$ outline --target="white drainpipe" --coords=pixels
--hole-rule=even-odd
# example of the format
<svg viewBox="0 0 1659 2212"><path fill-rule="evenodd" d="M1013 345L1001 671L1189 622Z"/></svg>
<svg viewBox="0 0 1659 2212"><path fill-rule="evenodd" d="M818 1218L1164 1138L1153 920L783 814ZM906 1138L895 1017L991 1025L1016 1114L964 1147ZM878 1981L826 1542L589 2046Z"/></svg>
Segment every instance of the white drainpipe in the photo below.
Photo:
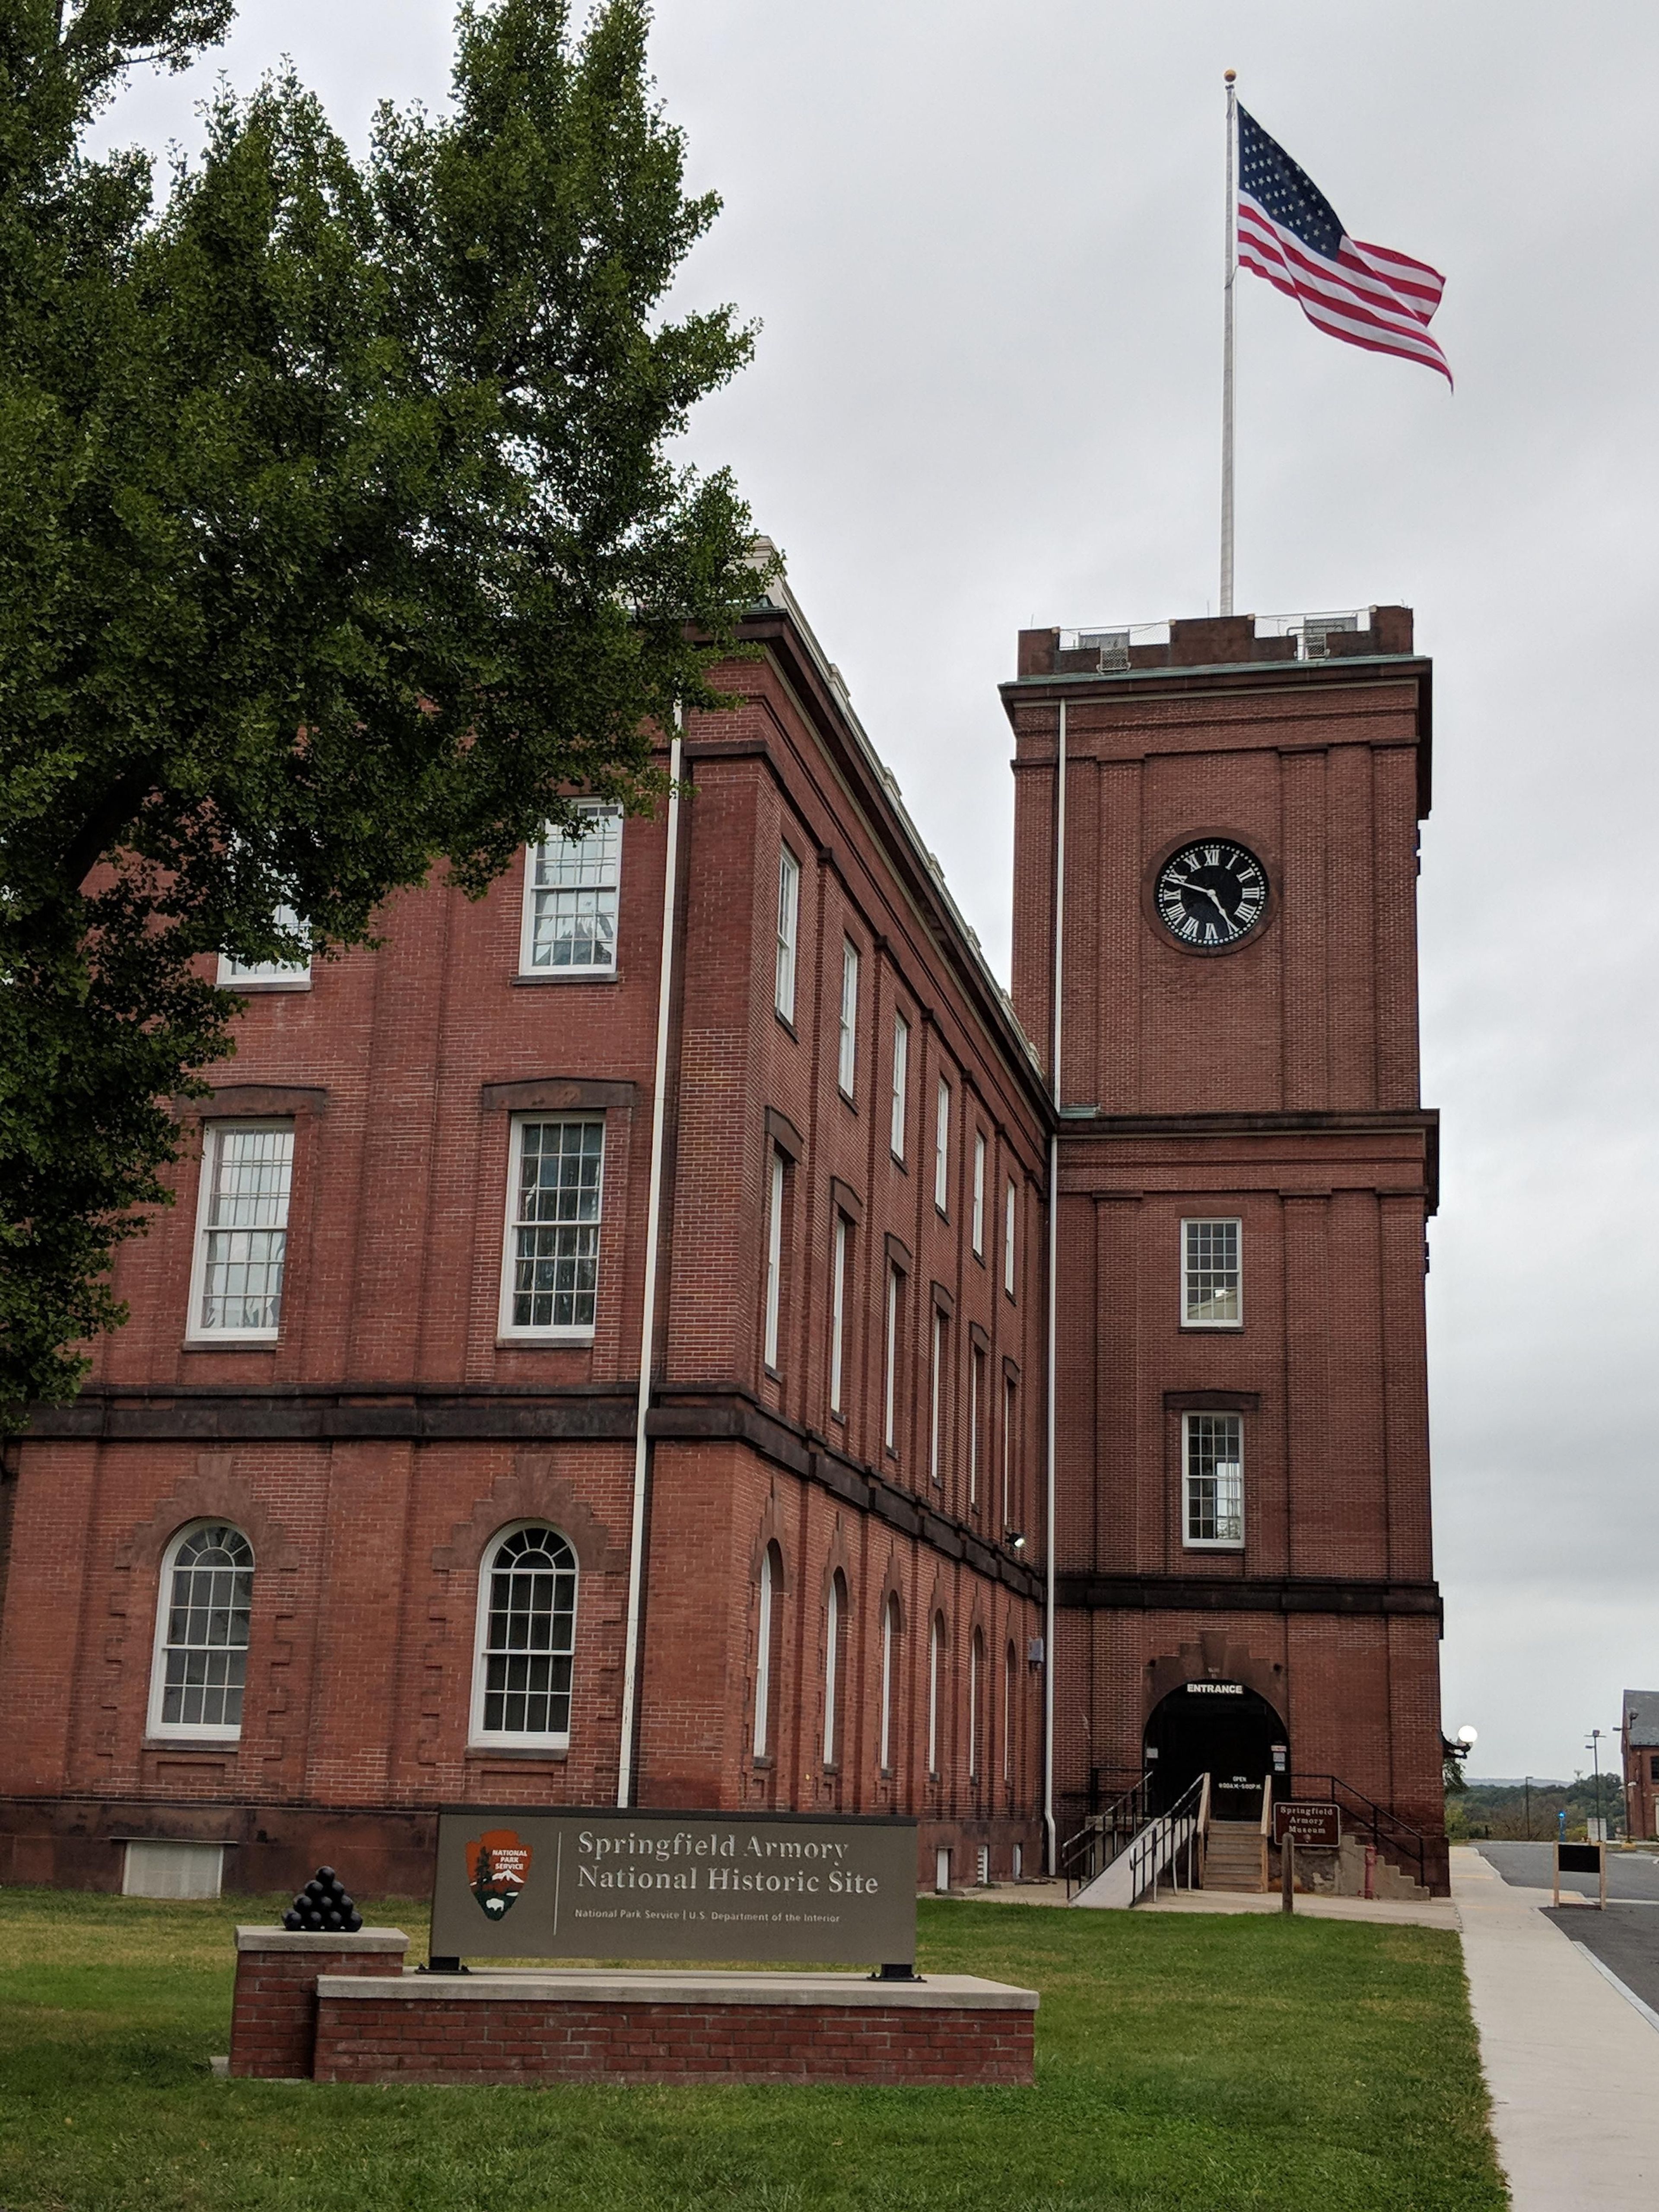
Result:
<svg viewBox="0 0 1659 2212"><path fill-rule="evenodd" d="M647 1215L636 1413L629 1585L625 1630L617 1796L617 1808L627 1809L631 1803L637 1723L641 1627L649 1462L647 1430L655 1323L675 924L683 714L677 705L672 738Z"/></svg>
<svg viewBox="0 0 1659 2212"><path fill-rule="evenodd" d="M1048 1261L1047 1346L1044 1698L1044 1823L1049 1875L1058 1873L1054 1793L1054 1712L1056 1572L1056 1406L1059 1195L1058 1184L1059 1152L1057 1129L1050 1134L1048 1152ZM1052 1095L1056 1118L1060 1111L1061 1069L1066 748L1066 703L1062 698L1059 705L1055 847L1055 883L1051 1069Z"/></svg>

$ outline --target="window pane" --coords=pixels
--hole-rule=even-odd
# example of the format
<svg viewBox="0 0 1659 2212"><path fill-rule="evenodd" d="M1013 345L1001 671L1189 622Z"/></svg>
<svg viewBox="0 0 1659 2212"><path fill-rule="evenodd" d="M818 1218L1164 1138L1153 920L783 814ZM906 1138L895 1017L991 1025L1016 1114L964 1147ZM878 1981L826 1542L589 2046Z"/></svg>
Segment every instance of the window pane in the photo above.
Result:
<svg viewBox="0 0 1659 2212"><path fill-rule="evenodd" d="M577 1570L574 1554L566 1540L544 1526L515 1531L499 1544L490 1571L483 1652L483 1728L486 1733L540 1736L566 1736L569 1728Z"/></svg>
<svg viewBox="0 0 1659 2212"><path fill-rule="evenodd" d="M1236 1323L1240 1318L1240 1224L1236 1220L1190 1220L1185 1223L1185 1318L1188 1323Z"/></svg>
<svg viewBox="0 0 1659 2212"><path fill-rule="evenodd" d="M622 820L621 808L592 803L578 807L587 825L580 836L552 834L532 849L529 964L533 969L568 970L614 970Z"/></svg>
<svg viewBox="0 0 1659 2212"><path fill-rule="evenodd" d="M948 1157L951 1094L948 1084L941 1079L937 1092L934 1198L936 1208L942 1212L947 1210L948 1188Z"/></svg>
<svg viewBox="0 0 1659 2212"><path fill-rule="evenodd" d="M849 942L844 942L838 1052L838 1085L842 1092L851 1098L854 1091L857 1011L860 959L858 952Z"/></svg>
<svg viewBox="0 0 1659 2212"><path fill-rule="evenodd" d="M795 999L795 975L799 879L799 866L787 848L781 849L780 861L775 977L775 1004L777 1012L787 1019L793 1018Z"/></svg>
<svg viewBox="0 0 1659 2212"><path fill-rule="evenodd" d="M311 962L308 957L292 963L276 961L245 962L228 953L222 956L219 979L222 984L244 981L296 981L309 975ZM297 934L304 928L295 908L285 905L276 908L273 918L277 927Z"/></svg>
<svg viewBox="0 0 1659 2212"><path fill-rule="evenodd" d="M201 1727L230 1732L241 1725L251 1609L253 1554L246 1538L233 1527L216 1525L194 1531L177 1547L171 1571L165 1632L161 1719L163 1725Z"/></svg>
<svg viewBox="0 0 1659 2212"><path fill-rule="evenodd" d="M281 1309L293 1152L293 1129L227 1128L210 1133L202 1296L198 1323L203 1330L269 1331L277 1328Z"/></svg>
<svg viewBox="0 0 1659 2212"><path fill-rule="evenodd" d="M902 1161L905 1156L905 1131L908 1074L908 1050L909 1024L900 1014L895 1021L892 1072L892 1087L890 1145L894 1157Z"/></svg>
<svg viewBox="0 0 1659 2212"><path fill-rule="evenodd" d="M1188 1542L1236 1544L1242 1541L1242 1422L1237 1415L1190 1414L1187 1416L1186 1531Z"/></svg>
<svg viewBox="0 0 1659 2212"><path fill-rule="evenodd" d="M527 1329L591 1329L594 1327L603 1158L603 1125L596 1121L538 1121L520 1123L514 1238L513 1327Z"/></svg>

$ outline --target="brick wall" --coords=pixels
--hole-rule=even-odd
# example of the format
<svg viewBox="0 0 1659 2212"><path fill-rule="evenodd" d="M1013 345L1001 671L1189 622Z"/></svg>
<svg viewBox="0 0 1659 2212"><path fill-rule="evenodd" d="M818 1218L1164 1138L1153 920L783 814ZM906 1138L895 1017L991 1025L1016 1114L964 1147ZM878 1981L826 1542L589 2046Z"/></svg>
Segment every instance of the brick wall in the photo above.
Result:
<svg viewBox="0 0 1659 2212"><path fill-rule="evenodd" d="M586 2004L575 1999L538 2003L518 1997L498 2003L337 1997L325 1992L319 2005L315 2063L318 2081L417 2085L601 2079L644 2084L672 2080L824 2081L965 2086L1030 2083L1033 2078L1033 2011L856 2008L820 2009L809 2005Z"/></svg>
<svg viewBox="0 0 1659 2212"><path fill-rule="evenodd" d="M232 2075L290 2079L313 2076L318 2022L318 1979L320 1975L385 1975L407 1949L407 1938L398 1930L368 1930L359 1936L334 1937L256 1928L238 1929L237 1971L234 1993L229 2069Z"/></svg>

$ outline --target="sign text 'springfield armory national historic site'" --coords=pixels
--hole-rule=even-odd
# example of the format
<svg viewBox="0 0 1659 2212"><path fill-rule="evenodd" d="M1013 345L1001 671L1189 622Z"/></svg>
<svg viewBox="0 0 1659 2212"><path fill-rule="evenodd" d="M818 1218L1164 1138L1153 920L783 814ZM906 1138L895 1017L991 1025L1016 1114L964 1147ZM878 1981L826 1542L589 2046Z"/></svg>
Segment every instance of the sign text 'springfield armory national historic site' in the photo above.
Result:
<svg viewBox="0 0 1659 2212"><path fill-rule="evenodd" d="M719 1815L469 1808L441 1814L431 1938L433 1957L591 1958L894 1964L915 1960L917 1824L884 1818L788 1816L723 1818Z"/></svg>

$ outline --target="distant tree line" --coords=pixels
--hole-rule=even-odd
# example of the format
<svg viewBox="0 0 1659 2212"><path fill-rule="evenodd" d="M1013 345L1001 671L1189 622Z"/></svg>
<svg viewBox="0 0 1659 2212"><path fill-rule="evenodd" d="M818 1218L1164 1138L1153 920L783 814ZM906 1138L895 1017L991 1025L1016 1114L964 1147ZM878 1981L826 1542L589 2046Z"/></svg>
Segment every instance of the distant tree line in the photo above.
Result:
<svg viewBox="0 0 1659 2212"><path fill-rule="evenodd" d="M1454 1840L1553 1840L1559 1832L1559 1815L1565 1810L1567 1838L1583 1838L1588 1819L1598 1811L1596 1782L1592 1776L1578 1776L1570 1783L1535 1778L1528 1784L1468 1782L1461 1790L1447 1792L1446 1831ZM1599 1809L1610 1838L1623 1838L1626 1826L1622 1778L1615 1771L1601 1774Z"/></svg>

